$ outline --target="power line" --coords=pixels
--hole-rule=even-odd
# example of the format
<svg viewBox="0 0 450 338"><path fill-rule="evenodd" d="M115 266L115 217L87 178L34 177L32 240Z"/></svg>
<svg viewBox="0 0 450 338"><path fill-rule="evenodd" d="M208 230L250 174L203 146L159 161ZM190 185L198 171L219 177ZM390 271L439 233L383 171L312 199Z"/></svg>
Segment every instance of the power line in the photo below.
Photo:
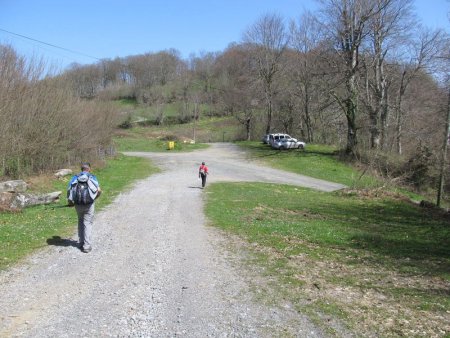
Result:
<svg viewBox="0 0 450 338"><path fill-rule="evenodd" d="M66 51L71 53L76 54L90 58L100 61L102 60L98 58L90 55L89 55L76 51L63 47L52 44L39 40L26 36L8 31L4 29L0 28L0 31L6 32L6 33L17 36L23 38L40 43L51 47Z"/></svg>

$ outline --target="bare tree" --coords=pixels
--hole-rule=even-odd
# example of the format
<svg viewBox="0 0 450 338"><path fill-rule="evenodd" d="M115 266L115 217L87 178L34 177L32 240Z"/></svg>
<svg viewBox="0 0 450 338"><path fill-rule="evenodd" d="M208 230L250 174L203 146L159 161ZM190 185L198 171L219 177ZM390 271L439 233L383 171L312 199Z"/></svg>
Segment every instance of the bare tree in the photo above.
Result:
<svg viewBox="0 0 450 338"><path fill-rule="evenodd" d="M281 64L281 58L286 48L288 41L288 36L285 30L283 20L280 16L273 14L268 14L263 16L254 24L248 29L244 35L244 41L251 49L257 74L257 77L262 84L265 97L267 121L266 124L266 133L270 133L272 125L273 103L273 99L275 91L275 79L280 70Z"/></svg>
<svg viewBox="0 0 450 338"><path fill-rule="evenodd" d="M394 108L396 113L396 147L398 154L402 154L403 122L406 112L403 106L405 94L410 83L419 72L424 71L433 72L433 64L438 56L440 55L446 35L442 30L431 31L427 29L421 31L417 38L413 40L410 46L412 51L409 55L409 60L401 63L401 69L397 95L396 98L396 103Z"/></svg>
<svg viewBox="0 0 450 338"><path fill-rule="evenodd" d="M105 90L108 86L115 85L119 85L128 84L130 79L129 78L129 73L125 64L124 63L123 59L119 58L115 58L114 60L102 60L103 72L103 86Z"/></svg>
<svg viewBox="0 0 450 338"><path fill-rule="evenodd" d="M66 71L64 75L66 79L66 81L70 82L74 92L78 97L85 98L94 98L100 90L104 88L103 68L101 64L82 65L76 64L71 64L70 70Z"/></svg>
<svg viewBox="0 0 450 338"><path fill-rule="evenodd" d="M391 82L386 67L386 57L393 57L392 49L400 49L398 45L402 45L407 32L411 30L412 26L411 5L411 0L375 0L375 11L370 20L368 25L369 33L369 42L371 46L371 51L370 56L366 57L366 62L370 60L371 65L366 68L367 72L366 77L366 96L365 101L369 114L370 128L370 147L384 149L386 145L386 137L389 109L388 100L389 86ZM369 69L372 69L372 76L368 73Z"/></svg>
<svg viewBox="0 0 450 338"><path fill-rule="evenodd" d="M241 46L232 46L225 51L217 60L216 69L217 73L216 75L220 80L220 91L222 104L225 111L233 116L244 126L246 134L246 140L250 140L256 112L260 107L258 94L254 85L254 81L251 77L247 66L249 59L249 51Z"/></svg>
<svg viewBox="0 0 450 338"><path fill-rule="evenodd" d="M450 85L447 83L448 90L447 107L447 111L445 124L445 131L443 141L442 143L440 171L439 178L439 182L437 196L437 201L436 203L438 207L440 207L444 192L444 182L446 171L448 145L450 141Z"/></svg>
<svg viewBox="0 0 450 338"><path fill-rule="evenodd" d="M216 53L200 53L200 56L191 56L191 69L195 78L195 82L197 86L201 87L202 97L203 97L202 101L208 104L209 115L212 115L212 108L214 99L215 89L213 83L215 79L214 74L214 66L216 61L217 55Z"/></svg>
<svg viewBox="0 0 450 338"><path fill-rule="evenodd" d="M306 12L300 18L298 22L292 21L290 25L290 47L297 52L295 56L287 54L288 64L286 68L286 75L290 80L290 86L299 102L301 117L305 131L303 136L309 142L314 142L314 129L313 124L314 102L316 113L319 108L320 104L317 99L326 97L328 92L328 88L319 88L318 83L319 78L323 77L323 73L319 68L321 57L324 38L321 26L315 17L310 12ZM322 95L316 95L319 91Z"/></svg>
<svg viewBox="0 0 450 338"><path fill-rule="evenodd" d="M337 53L341 57L344 66L343 81L345 85L345 91L341 94L333 93L336 99L346 117L347 123L347 139L346 154L353 154L357 143L357 133L358 99L359 95L358 82L358 77L360 69L360 49L365 38L368 32L367 27L369 21L376 11L376 6L374 0L320 0L323 6L323 10L329 34L334 39Z"/></svg>
<svg viewBox="0 0 450 338"><path fill-rule="evenodd" d="M444 126L444 130L442 142L441 158L438 189L437 196L437 206L440 206L443 198L444 192L444 182L446 174L448 174L447 160L448 146L450 142L450 37L448 34L445 39L444 45L445 47L441 50L441 54L437 57L439 61L438 74L443 74L441 79L443 83L444 87L447 91L447 100L446 109L442 109L445 111L446 110ZM449 14L449 22L450 20L450 12Z"/></svg>
<svg viewBox="0 0 450 338"><path fill-rule="evenodd" d="M277 126L281 126L281 131L291 135L294 131L294 124L298 127L295 131L296 133L300 132L302 139L306 138L305 134L305 129L303 126L302 120L295 119L296 115L295 111L296 107L296 96L293 90L288 87L282 89L275 99L274 103L278 113L276 116Z"/></svg>
<svg viewBox="0 0 450 338"><path fill-rule="evenodd" d="M180 53L175 49L171 49L155 53L151 58L151 71L154 75L157 84L163 86L171 82L176 78L179 65L181 61L180 57Z"/></svg>

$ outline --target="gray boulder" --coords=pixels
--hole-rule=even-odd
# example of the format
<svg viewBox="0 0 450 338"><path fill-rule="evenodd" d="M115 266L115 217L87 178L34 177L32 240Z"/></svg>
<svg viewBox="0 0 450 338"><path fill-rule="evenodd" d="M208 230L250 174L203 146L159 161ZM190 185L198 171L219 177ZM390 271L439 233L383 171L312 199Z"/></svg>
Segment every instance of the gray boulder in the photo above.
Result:
<svg viewBox="0 0 450 338"><path fill-rule="evenodd" d="M54 175L57 177L63 177L69 175L70 175L74 172L70 169L61 169L57 171Z"/></svg>
<svg viewBox="0 0 450 338"><path fill-rule="evenodd" d="M59 202L59 198L62 192L58 191L59 192L54 192L40 195L28 194L17 193L11 202L10 207L12 209L20 209L31 206L43 204L49 204Z"/></svg>
<svg viewBox="0 0 450 338"><path fill-rule="evenodd" d="M10 181L0 182L0 193L7 192L25 192L27 189L27 183L22 180L14 180Z"/></svg>

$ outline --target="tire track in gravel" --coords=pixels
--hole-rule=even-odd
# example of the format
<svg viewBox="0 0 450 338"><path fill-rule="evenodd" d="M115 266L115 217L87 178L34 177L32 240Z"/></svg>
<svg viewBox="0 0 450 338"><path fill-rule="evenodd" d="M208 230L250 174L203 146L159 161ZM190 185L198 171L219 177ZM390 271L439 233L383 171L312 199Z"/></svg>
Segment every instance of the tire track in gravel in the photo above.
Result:
<svg viewBox="0 0 450 338"><path fill-rule="evenodd" d="M207 184L217 181L260 181L302 185L326 191L338 190L344 186L267 168L245 158L244 153L231 144L214 144L209 149L190 153L129 153L129 155L147 157L163 168L163 172L142 180L116 198L112 205L97 214L94 225L94 251L85 255L72 246L62 247L51 246L33 255L23 263L0 274L0 337L177 337L269 337L283 335L299 337L321 337L325 335L308 320L289 308L267 307L254 301L245 273L233 262L239 259L227 249L226 239L217 230L206 227L203 212L202 192L197 176L198 166L203 159L212 171Z"/></svg>

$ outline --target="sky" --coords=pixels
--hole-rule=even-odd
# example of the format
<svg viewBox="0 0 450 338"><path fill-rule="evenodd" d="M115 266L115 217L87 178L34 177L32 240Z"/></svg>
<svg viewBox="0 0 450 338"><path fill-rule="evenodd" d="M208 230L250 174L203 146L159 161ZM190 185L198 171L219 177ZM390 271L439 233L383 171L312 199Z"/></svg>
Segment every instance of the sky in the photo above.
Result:
<svg viewBox="0 0 450 338"><path fill-rule="evenodd" d="M242 41L243 33L264 14L275 13L281 16L288 22L292 19L298 19L305 10L315 11L318 7L316 0L119 0L0 0L0 44L12 45L19 55L41 57L48 63L62 69L71 63L90 64L105 59L156 52L173 48L179 51L182 58L188 59L190 55L225 50L230 43ZM424 26L432 28L442 28L450 32L450 0L414 0L417 15Z"/></svg>

